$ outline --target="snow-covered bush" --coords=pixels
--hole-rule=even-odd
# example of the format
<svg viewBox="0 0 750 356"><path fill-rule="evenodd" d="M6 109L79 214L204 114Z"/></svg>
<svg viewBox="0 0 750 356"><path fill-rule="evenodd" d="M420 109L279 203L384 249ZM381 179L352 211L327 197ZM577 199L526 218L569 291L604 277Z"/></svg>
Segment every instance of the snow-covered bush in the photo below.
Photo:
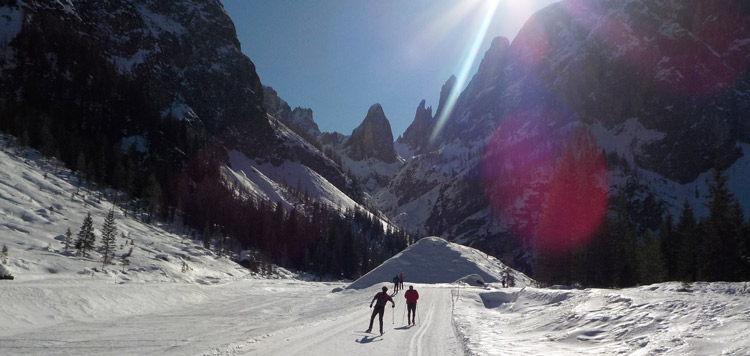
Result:
<svg viewBox="0 0 750 356"><path fill-rule="evenodd" d="M11 279L9 280L15 279L7 269L6 267L1 264L0 265L0 280L5 279Z"/></svg>

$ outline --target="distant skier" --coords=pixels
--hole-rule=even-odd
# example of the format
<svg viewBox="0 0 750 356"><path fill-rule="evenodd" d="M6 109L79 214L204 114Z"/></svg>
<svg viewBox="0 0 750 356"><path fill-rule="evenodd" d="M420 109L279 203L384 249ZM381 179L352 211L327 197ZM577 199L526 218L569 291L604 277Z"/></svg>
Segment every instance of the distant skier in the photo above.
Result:
<svg viewBox="0 0 750 356"><path fill-rule="evenodd" d="M394 290L396 293L400 290L399 289L400 280L398 275L395 275L393 279L394 286Z"/></svg>
<svg viewBox="0 0 750 356"><path fill-rule="evenodd" d="M407 320L409 325L415 325L416 320L415 317L417 302L419 298L418 292L414 289L412 285L410 285L408 290L406 291L404 296L406 300L407 308L407 313L408 317Z"/></svg>
<svg viewBox="0 0 750 356"><path fill-rule="evenodd" d="M369 326L366 332L371 332L374 320L376 315L379 315L380 330L380 334L383 335L383 322L384 308L388 301L392 302L392 307L395 308L395 303L391 297L391 296L387 294L387 287L383 286L382 288L382 292L377 293L372 300L370 304L371 309L373 306L373 302L377 301L373 310L370 321Z"/></svg>
<svg viewBox="0 0 750 356"><path fill-rule="evenodd" d="M403 290L404 286L403 288L404 279L403 272L401 272L399 276L399 290Z"/></svg>

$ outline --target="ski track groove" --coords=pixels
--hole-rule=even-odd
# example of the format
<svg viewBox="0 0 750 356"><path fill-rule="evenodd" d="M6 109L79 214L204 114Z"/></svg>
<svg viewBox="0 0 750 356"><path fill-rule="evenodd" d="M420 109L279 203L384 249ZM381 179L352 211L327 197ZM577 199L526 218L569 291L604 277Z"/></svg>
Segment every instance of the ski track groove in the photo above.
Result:
<svg viewBox="0 0 750 356"><path fill-rule="evenodd" d="M347 319L344 317L332 318L314 322L308 322L301 326L281 330L270 337L282 338L276 347L269 350L263 350L263 355L309 355L309 350L326 342L332 337L351 331L361 320L350 315L356 315L356 308L351 308L343 315L351 317L343 323L336 323L341 319ZM314 326L329 323L323 330ZM302 332L289 336L290 333L303 328ZM242 353L249 355L254 355L256 350L246 350L250 353ZM290 342L294 342L294 346L288 347Z"/></svg>
<svg viewBox="0 0 750 356"><path fill-rule="evenodd" d="M419 327L417 333L411 338L409 346L409 355L422 356L422 350L421 346L425 335L432 322L432 317L435 310L435 306L437 298L437 293L433 293L433 297L430 303L429 312L426 317L423 324L418 318L419 323L418 325ZM417 313L419 310L417 308ZM418 306L419 309L419 303Z"/></svg>

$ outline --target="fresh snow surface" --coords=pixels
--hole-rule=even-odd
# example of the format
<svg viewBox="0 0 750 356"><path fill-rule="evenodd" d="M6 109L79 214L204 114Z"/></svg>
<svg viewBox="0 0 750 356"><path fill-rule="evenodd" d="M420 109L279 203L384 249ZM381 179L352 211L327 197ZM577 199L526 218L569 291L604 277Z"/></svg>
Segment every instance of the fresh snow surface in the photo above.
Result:
<svg viewBox="0 0 750 356"><path fill-rule="evenodd" d="M742 283L696 283L681 292L682 284L670 283L618 290L586 289L542 289L529 286L534 283L517 274L518 287L504 289L497 283L486 283L480 288L461 283L438 283L434 281L472 280L480 276L488 282L505 266L482 253L435 238L425 238L356 282L358 288L347 288L347 282L307 282L290 278L263 279L171 232L172 227L145 225L116 211L118 229L130 234L135 246L130 266L111 265L103 273L95 251L89 259L71 256L62 249L60 237L69 226L75 235L85 214L91 212L98 230L111 204L85 189L73 198L75 178L70 173L30 152L8 147L0 135L0 242L9 248L7 269L16 280L0 280L0 355L397 355L577 355L626 354L703 355L726 354L740 355L749 354L750 288ZM384 336L364 333L372 310L367 306L382 286L388 285L395 272L405 274L405 286L413 285L420 295L416 327L406 326L403 292L392 294L397 307L385 309ZM181 272L182 261L189 263L190 271Z"/></svg>

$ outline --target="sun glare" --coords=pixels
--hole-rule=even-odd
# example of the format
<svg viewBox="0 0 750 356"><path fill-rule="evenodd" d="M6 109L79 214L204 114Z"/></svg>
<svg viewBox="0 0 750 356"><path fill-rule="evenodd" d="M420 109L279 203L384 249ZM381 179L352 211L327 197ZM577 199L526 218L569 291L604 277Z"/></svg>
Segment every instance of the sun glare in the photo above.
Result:
<svg viewBox="0 0 750 356"><path fill-rule="evenodd" d="M497 11L500 0L488 0L485 5L486 9L483 10L485 14L478 30L471 43L458 75L456 82L445 104L445 108L438 119L429 139L430 143L434 142L444 126L447 119L450 115L461 91L465 85L470 73L470 71L479 52L484 39L495 15Z"/></svg>

